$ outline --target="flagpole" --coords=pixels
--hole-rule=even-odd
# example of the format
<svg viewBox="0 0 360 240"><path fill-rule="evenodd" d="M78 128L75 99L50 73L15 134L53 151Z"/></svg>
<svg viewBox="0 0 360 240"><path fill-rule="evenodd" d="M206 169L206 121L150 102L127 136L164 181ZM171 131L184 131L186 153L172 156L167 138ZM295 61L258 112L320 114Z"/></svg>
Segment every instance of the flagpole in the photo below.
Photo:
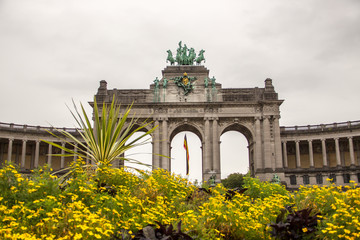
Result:
<svg viewBox="0 0 360 240"><path fill-rule="evenodd" d="M186 152L186 174L188 177L189 173L189 155L188 144L186 135L185 133L184 140L184 148Z"/></svg>

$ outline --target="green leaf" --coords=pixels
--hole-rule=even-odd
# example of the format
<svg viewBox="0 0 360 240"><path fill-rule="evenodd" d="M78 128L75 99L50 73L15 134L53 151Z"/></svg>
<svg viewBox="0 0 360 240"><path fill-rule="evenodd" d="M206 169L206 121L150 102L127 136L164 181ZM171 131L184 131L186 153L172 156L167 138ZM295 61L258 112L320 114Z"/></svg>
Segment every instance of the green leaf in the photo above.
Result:
<svg viewBox="0 0 360 240"><path fill-rule="evenodd" d="M99 105L94 97L94 126L92 126L90 119L86 113L82 104L80 103L81 110L79 111L73 100L73 103L75 112L70 110L71 113L78 125L78 131L80 138L75 136L70 133L60 129L55 129L59 134L48 132L52 135L56 137L62 142L66 143L64 146L50 141L42 140L47 143L66 152L65 154L53 154L53 156L62 156L66 157L75 156L90 160L94 164L93 168L97 168L101 166L108 166L116 160L130 161L142 165L141 162L121 157L129 149L146 144L150 142L150 138L145 138L153 133L157 126L151 127L152 122L144 121L140 122L138 118L135 118L135 114L130 117L132 105L128 106L123 113L120 110L120 105L113 99L110 105L105 103ZM138 132L144 133L127 143L131 136ZM102 106L100 110L98 106ZM71 148L66 147L71 145Z"/></svg>

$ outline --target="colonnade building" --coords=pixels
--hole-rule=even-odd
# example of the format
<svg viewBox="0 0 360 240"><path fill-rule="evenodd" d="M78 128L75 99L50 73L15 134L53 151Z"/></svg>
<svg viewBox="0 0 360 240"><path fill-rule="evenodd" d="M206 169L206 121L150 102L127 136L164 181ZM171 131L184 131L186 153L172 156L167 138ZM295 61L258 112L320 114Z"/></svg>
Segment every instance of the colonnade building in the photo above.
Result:
<svg viewBox="0 0 360 240"><path fill-rule="evenodd" d="M123 105L134 103L132 109L140 120L147 119L153 120L152 127L158 126L152 137L153 168L163 168L171 171L171 161L167 158L163 158L158 155L171 156L171 142L175 135L183 131L191 131L199 137L201 143L202 159L202 177L205 182L213 175L218 183L221 178L220 140L221 135L228 131L237 131L243 134L248 142L249 170L252 175L258 177L262 180L271 180L276 173L282 181L286 182L288 188L297 188L301 185L314 184L320 185L328 183L327 178L339 185L348 185L351 181L360 182L360 121L353 121L338 123L302 126L279 126L281 100L276 92L271 79L265 79L264 87L246 88L225 88L213 78L209 78L209 70L202 66L167 66L162 72L162 77L151 84L149 89L108 89L106 81L102 80L95 96L101 111L102 103L110 103L114 97ZM0 122L0 164L4 164L5 160L11 161L19 165L22 172L27 172L41 165L48 164L55 170L64 169L74 158L72 157L56 157L51 155L62 151L41 141L41 139L65 145L47 132L55 130L48 127L22 125ZM64 129L78 136L76 129Z"/></svg>
<svg viewBox="0 0 360 240"><path fill-rule="evenodd" d="M340 185L347 185L351 181L360 182L360 121L315 125L287 127L280 127L284 167L285 179L288 187L296 188L300 185L315 184L320 185L327 184L327 179L332 179L332 181ZM56 142L65 146L65 143L57 142L59 140L46 132L55 130L47 127L34 126L0 123L0 163L4 164L5 160L10 160L20 166L21 172L30 174L30 170L42 165L47 164L51 166L54 170L59 170L69 165L74 159L70 157L64 157L52 156L51 154L62 153L60 149L55 148L40 139ZM63 129L77 135L76 129L68 128Z"/></svg>

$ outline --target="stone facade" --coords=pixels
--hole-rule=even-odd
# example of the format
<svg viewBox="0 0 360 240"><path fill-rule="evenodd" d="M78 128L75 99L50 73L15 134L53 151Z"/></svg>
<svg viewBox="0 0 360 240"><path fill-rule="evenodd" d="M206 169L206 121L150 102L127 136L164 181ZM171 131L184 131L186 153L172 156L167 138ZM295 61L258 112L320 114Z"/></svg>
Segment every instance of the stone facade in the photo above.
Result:
<svg viewBox="0 0 360 240"><path fill-rule="evenodd" d="M73 159L69 157L63 157L53 156L49 154L58 154L63 153L60 149L54 148L50 145L43 142L40 140L45 140L53 142L56 142L61 145L65 145L65 142L61 142L55 137L48 133L48 130L52 132L56 129L37 126L33 126L12 124L0 123L0 163L3 164L7 160L14 162L20 166L20 170L24 173L29 173L30 170L42 165L47 164L55 170L59 170L69 165L69 164ZM69 128L64 128L61 130L65 130L76 136L80 136L75 129Z"/></svg>
<svg viewBox="0 0 360 240"><path fill-rule="evenodd" d="M249 143L249 152L250 170L252 174L257 176L264 180L272 177L275 172L284 179L279 122L280 114L279 107L283 101L278 99L278 95L275 91L271 79L265 79L265 88L223 89L220 83L212 82L209 75L209 70L202 66L168 66L162 72L162 77L159 82L150 85L150 90L107 90L106 81L101 81L96 98L101 110L102 102L110 103L114 97L123 104L133 103L132 111L139 117L145 119L152 119L154 124L159 126L152 137L153 145L153 153L162 155L170 156L170 144L174 136L181 131L191 131L199 137L202 145L202 171L203 180L208 180L211 175L216 173L216 180L220 181L221 170L220 165L220 136L227 131L234 130L238 131L245 135ZM195 86L190 93L185 96L184 89L176 84L171 79L184 76L185 72L189 78L197 78L191 83ZM153 166L171 170L170 159L153 155ZM168 80L164 87L164 79Z"/></svg>
<svg viewBox="0 0 360 240"><path fill-rule="evenodd" d="M296 188L304 184L325 184L327 179L331 179L338 184L345 185L351 180L356 182L360 182L360 121L349 122L317 125L306 126L284 127L280 128L283 153L283 159L286 179L289 187Z"/></svg>
<svg viewBox="0 0 360 240"><path fill-rule="evenodd" d="M252 175L257 176L263 180L270 180L275 173L291 187L296 188L301 184L325 184L327 178L332 178L339 184L348 184L349 180L359 182L360 174L360 122L353 122L325 125L318 125L302 127L279 127L280 109L283 100L279 100L271 79L266 79L263 88L222 88L221 84L211 80L208 69L203 66L168 66L162 72L162 78L157 82L151 84L149 89L126 90L122 89L107 89L107 81L101 80L96 97L100 110L103 102L110 103L114 96L123 105L133 104L132 111L141 119L153 119L153 126L159 126L152 135L153 157L153 167L171 170L171 163L169 159L161 157L156 154L171 156L170 144L175 135L182 131L190 131L196 134L201 141L202 157L202 170L203 180L208 180L212 174L216 173L216 181L220 180L221 169L220 148L220 136L224 133L232 130L240 132L247 138L249 145L249 167ZM46 154L59 152L57 150L39 140L59 141L47 132L48 128L0 123L0 162L10 159L20 165L24 172L41 164L48 163L56 170L63 168L73 159L50 156ZM183 77L185 72L193 86L190 93L186 94L183 87L177 85L173 79ZM75 128L66 130L75 132ZM191 81L195 76L197 80Z"/></svg>

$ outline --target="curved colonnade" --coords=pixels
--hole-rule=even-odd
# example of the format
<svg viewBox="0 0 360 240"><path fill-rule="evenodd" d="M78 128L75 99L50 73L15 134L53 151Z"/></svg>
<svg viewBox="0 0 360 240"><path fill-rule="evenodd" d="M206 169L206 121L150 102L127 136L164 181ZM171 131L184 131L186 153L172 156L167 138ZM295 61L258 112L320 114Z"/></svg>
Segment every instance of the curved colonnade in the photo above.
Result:
<svg viewBox="0 0 360 240"><path fill-rule="evenodd" d="M347 185L351 181L360 182L360 121L316 125L285 127L280 127L280 134L282 150L282 156L285 178L288 188L297 188L301 185L312 184L320 185L327 184L327 179L332 179L332 181L339 185ZM58 139L47 132L55 129L45 127L0 123L0 163L3 164L5 160L9 160L19 165L22 172L27 174L30 170L42 165L47 164L55 170L59 170L69 165L70 162L74 160L72 157L60 157L48 155L51 154L61 153L60 149L54 148L50 145L43 142L41 140L53 141L63 145ZM76 129L72 128L61 128L76 135Z"/></svg>
<svg viewBox="0 0 360 240"><path fill-rule="evenodd" d="M20 166L20 171L23 173L29 173L31 170L43 165L47 164L54 170L59 170L67 167L74 158L68 157L63 157L53 156L50 154L56 154L65 153L61 150L41 141L41 140L45 140L58 143L60 145L65 146L65 142L62 142L57 138L51 135L48 131L52 132L56 129L49 127L33 126L8 123L0 123L0 162L1 166L6 161L11 161ZM63 128L61 129L71 133L76 136L80 136L74 128Z"/></svg>
<svg viewBox="0 0 360 240"><path fill-rule="evenodd" d="M344 185L349 184L350 180L360 183L360 121L351 121L339 123L289 127L280 127L281 138L283 154L283 160L286 180L288 187L292 187L296 188L300 185L313 184L321 185L327 183L327 179L332 179L332 181L339 185Z"/></svg>

